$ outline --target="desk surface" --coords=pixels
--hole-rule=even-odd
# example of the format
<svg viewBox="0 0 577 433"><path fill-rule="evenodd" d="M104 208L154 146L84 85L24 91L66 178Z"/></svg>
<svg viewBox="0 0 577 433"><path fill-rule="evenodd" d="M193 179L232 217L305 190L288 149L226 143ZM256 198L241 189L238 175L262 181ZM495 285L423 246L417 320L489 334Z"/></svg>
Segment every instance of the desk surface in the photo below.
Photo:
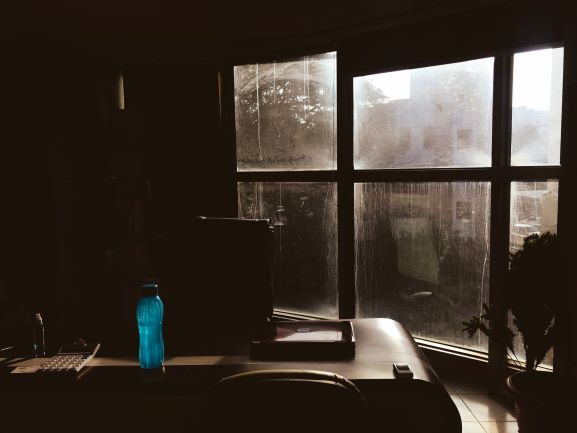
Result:
<svg viewBox="0 0 577 433"><path fill-rule="evenodd" d="M260 361L249 357L250 340L236 346L236 353L224 356L205 354L167 358L163 371L148 371L140 369L136 358L95 357L76 379L64 381L36 375L8 374L9 368L3 368L0 374L0 400L9 413L25 410L33 397L42 402L63 400L67 406L83 411L88 401L105 408L99 410L110 415L92 425L94 432L105 427L109 430L112 414L134 428L133 414L145 407L163 408L155 422L148 420L144 431L157 431L157 427L166 430L166 417L175 420L194 405L191 401L199 402L207 388L223 377L242 372L267 369L311 369L335 372L353 381L380 415L385 412L401 414L404 419L411 419L413 430L444 433L460 432L461 425L457 409L426 358L404 327L391 319L357 319L352 321L356 339L355 359L332 361ZM394 362L407 363L414 373L414 379L396 379L393 373ZM10 367L42 364L43 359L33 359L14 363ZM42 416L49 418L52 413L49 404ZM117 432L127 431L118 422ZM414 417L412 413L419 413L420 417Z"/></svg>
<svg viewBox="0 0 577 433"><path fill-rule="evenodd" d="M170 357L165 360L165 374L177 369L181 370L186 367L191 370L217 366L224 371L228 370L237 372L267 369L305 369L328 370L342 375L353 381L360 380L372 380L395 379L393 372L393 363L407 363L413 371L415 379L434 383L438 380L428 361L404 327L394 320L380 318L378 319L356 319L352 321L356 339L355 358L346 360L324 361L276 361L251 359L249 355L249 339L237 347L237 355L197 355ZM87 366L92 372L81 377L87 379L99 367L123 367L125 375L128 367L139 367L137 358L100 357L97 355ZM45 362L44 357L11 364L11 366L34 366ZM107 375L112 372L107 368Z"/></svg>

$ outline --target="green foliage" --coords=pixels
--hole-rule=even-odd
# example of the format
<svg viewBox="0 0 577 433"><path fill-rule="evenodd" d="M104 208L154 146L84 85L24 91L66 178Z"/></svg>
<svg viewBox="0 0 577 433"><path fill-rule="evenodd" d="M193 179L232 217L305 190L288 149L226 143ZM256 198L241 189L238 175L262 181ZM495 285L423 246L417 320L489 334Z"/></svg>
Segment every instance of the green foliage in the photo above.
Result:
<svg viewBox="0 0 577 433"><path fill-rule="evenodd" d="M474 336L479 330L490 338L514 353L513 340L515 335L509 328L499 321L495 320L495 315L488 305L484 303L483 306L484 313L477 316L473 316L469 322L464 321L463 324L465 327L463 330L468 332L470 338Z"/></svg>
<svg viewBox="0 0 577 433"><path fill-rule="evenodd" d="M541 235L533 234L526 237L520 250L509 255L509 270L506 276L503 292L506 309L512 312L514 326L522 338L526 359L525 370L530 371L535 370L542 361L549 350L553 347L555 331L555 315L559 308L559 303L562 298L561 293L564 289L565 264L558 235L547 232ZM498 320L495 314L488 306L484 305L484 313L462 323L471 338L478 330L508 350L516 359L513 343L515 333Z"/></svg>

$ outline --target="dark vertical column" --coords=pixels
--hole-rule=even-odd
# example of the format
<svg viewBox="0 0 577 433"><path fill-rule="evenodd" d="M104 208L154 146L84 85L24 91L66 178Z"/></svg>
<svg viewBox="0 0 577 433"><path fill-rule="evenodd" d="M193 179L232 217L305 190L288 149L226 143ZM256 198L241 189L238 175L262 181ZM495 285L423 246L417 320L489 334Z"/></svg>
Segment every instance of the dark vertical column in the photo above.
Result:
<svg viewBox="0 0 577 433"><path fill-rule="evenodd" d="M227 215L234 217L238 216L237 184L236 177L237 170L236 147L235 103L234 94L234 73L232 65L225 65L220 68L218 74L219 104L219 114L220 136L224 154L225 155L224 164L228 172L233 179L227 193L229 208Z"/></svg>
<svg viewBox="0 0 577 433"><path fill-rule="evenodd" d="M561 159L561 173L559 185L559 200L558 229L567 261L567 284L565 295L560 301L560 310L556 319L557 334L554 349L554 371L566 377L577 378L577 251L577 226L575 222L575 196L577 189L577 122L577 61L577 13L570 1L558 2L559 11L564 17L564 72Z"/></svg>
<svg viewBox="0 0 577 433"><path fill-rule="evenodd" d="M493 100L492 168L493 174L491 188L491 254L489 304L494 312L497 320L503 324L507 324L507 311L505 307L502 292L504 277L507 268L509 245L509 216L510 184L507 174L510 163L511 120L512 82L512 55L495 57ZM505 374L506 351L501 345L490 339L489 344L489 363L493 388L496 392L503 387Z"/></svg>
<svg viewBox="0 0 577 433"><path fill-rule="evenodd" d="M338 209L338 274L339 298L339 318L354 318L356 313L355 279L354 274L355 267L354 234L354 166L353 159L354 155L353 144L353 88L352 78L345 55L339 53L337 61L337 161L338 183L337 187Z"/></svg>

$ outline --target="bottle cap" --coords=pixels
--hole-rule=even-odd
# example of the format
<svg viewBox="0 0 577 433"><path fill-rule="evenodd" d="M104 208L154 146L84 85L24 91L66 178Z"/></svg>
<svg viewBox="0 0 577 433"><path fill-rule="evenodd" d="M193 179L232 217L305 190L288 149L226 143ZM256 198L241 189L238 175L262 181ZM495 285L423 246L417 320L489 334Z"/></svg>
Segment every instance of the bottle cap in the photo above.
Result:
<svg viewBox="0 0 577 433"><path fill-rule="evenodd" d="M158 295L158 284L154 283L146 283L141 286L141 295L144 296L154 296Z"/></svg>

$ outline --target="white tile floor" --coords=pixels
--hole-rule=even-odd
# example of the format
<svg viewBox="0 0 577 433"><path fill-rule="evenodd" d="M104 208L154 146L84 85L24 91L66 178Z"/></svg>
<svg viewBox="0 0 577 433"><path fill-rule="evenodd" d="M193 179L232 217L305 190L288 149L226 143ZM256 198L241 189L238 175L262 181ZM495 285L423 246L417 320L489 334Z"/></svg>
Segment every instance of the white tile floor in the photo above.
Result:
<svg viewBox="0 0 577 433"><path fill-rule="evenodd" d="M464 381L444 380L445 387L451 396L460 414L462 422L462 433L517 433L518 429L514 414L510 409L488 395L487 390L481 386L462 382Z"/></svg>

